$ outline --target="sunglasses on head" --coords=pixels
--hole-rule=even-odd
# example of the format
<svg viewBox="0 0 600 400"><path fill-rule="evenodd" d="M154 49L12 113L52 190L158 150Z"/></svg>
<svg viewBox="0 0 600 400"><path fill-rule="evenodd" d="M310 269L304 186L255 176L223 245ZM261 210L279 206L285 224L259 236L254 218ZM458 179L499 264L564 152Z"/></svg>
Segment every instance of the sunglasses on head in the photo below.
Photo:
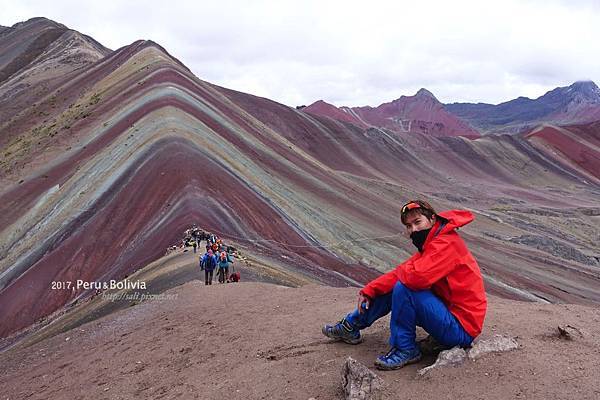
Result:
<svg viewBox="0 0 600 400"><path fill-rule="evenodd" d="M409 211L414 209L421 208L421 205L415 202L410 202L408 203L402 207L401 212L401 214L403 214Z"/></svg>

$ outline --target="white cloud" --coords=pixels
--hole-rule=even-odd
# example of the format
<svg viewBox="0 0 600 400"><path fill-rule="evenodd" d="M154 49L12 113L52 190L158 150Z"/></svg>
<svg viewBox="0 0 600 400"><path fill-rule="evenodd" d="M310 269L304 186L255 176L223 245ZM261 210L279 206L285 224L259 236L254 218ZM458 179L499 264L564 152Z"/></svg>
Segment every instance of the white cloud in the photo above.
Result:
<svg viewBox="0 0 600 400"><path fill-rule="evenodd" d="M358 1L199 1L93 1L55 0L51 2L27 0L13 1L0 0L0 25L7 25L36 16L45 16L90 35L108 47L115 49L141 38L155 40L183 62L200 78L224 86L262 96L291 105L308 104L321 98L339 105L375 105L415 92L425 86L443 102L466 101L502 102L519 96L537 97L557 86L567 85L578 79L591 79L600 84L600 23L600 3L592 0L468 1L381 1L369 3Z"/></svg>

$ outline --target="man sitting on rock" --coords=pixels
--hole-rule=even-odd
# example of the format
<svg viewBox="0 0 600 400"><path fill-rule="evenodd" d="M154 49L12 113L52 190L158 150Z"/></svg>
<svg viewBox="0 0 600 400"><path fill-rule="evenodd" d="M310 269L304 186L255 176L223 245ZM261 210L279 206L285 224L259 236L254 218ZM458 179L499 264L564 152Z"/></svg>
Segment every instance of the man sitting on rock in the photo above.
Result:
<svg viewBox="0 0 600 400"><path fill-rule="evenodd" d="M362 343L361 330L370 326L378 319L391 312L390 328L391 332L390 340L391 350L386 354L378 357L375 363L377 368L387 370L397 369L421 359L421 351L416 341L416 326L422 327L438 343L448 348L456 346L468 347L481 332L486 312L487 304L483 281L478 264L456 231L460 227L470 223L474 218L470 212L458 210L448 211L437 214L430 204L421 200L407 202L401 209L401 220L418 251L407 260L391 271L382 275L369 283L359 292L357 308L335 325L325 325L322 330L325 336L351 344Z"/></svg>

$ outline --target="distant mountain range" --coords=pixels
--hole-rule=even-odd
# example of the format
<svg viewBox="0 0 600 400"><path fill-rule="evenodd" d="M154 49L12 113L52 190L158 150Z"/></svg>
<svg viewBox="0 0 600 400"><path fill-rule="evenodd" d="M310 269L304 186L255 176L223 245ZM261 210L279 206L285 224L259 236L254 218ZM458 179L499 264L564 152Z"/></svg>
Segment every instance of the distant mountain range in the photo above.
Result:
<svg viewBox="0 0 600 400"><path fill-rule="evenodd" d="M461 103L445 104L445 110L468 122L477 129L483 132L517 132L526 130L540 124L547 123L565 125L592 122L600 120L600 89L593 81L580 81L566 87L559 87L536 99L522 97L496 105L481 103L476 104L468 103Z"/></svg>
<svg viewBox="0 0 600 400"><path fill-rule="evenodd" d="M492 133L519 133L528 131L542 124L569 125L592 122L600 120L600 89L593 81L581 81L566 87L559 87L536 99L522 97L496 105L481 103L461 103L443 104L437 100L433 94L425 89L420 89L415 96L403 96L389 103L385 103L375 108L369 107L337 107L320 100L303 109L307 112L330 117L342 121L346 121L362 127L376 127L385 128L398 132L418 132L438 136L454 136L477 137L481 134Z"/></svg>
<svg viewBox="0 0 600 400"><path fill-rule="evenodd" d="M321 100L303 109L306 112L330 117L341 120L350 122L362 127L372 126L389 129L396 132L419 132L434 136L458 136L477 137L481 135L466 123L447 111L442 103L438 101L432 93L425 89L421 89L413 96L402 96L398 99L391 102L382 104L375 108L367 106L363 107L342 107L338 108Z"/></svg>

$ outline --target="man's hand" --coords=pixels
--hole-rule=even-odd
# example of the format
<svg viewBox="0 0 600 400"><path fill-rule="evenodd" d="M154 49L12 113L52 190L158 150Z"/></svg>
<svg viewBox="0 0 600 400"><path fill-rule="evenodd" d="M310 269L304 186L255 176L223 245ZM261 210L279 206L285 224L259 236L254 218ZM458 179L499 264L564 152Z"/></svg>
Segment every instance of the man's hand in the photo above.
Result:
<svg viewBox="0 0 600 400"><path fill-rule="evenodd" d="M362 314L365 310L366 309L368 310L371 304L371 299L361 293L359 293L358 298L357 307L360 314ZM362 307L363 303L365 304L364 308Z"/></svg>

